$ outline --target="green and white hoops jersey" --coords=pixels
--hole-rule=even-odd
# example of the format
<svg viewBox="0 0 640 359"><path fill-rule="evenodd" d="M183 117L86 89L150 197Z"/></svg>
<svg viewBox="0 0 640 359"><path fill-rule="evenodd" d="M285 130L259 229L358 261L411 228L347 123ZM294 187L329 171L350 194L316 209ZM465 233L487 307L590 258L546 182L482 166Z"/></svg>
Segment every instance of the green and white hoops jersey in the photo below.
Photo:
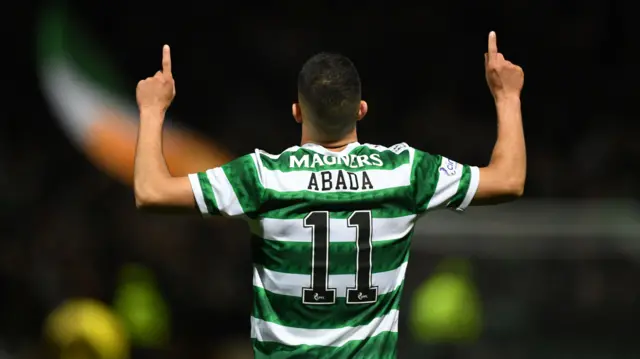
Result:
<svg viewBox="0 0 640 359"><path fill-rule="evenodd" d="M409 254L410 243L415 221L422 214L438 208L465 209L472 200L479 183L479 168L459 164L446 158L417 150L403 143L388 148L376 145L353 143L340 152L333 152L314 144L292 147L277 155L258 150L217 168L189 176L199 209L204 215L218 214L246 219L252 231L254 304L251 319L251 334L256 358L395 358L399 316L399 306Z"/></svg>

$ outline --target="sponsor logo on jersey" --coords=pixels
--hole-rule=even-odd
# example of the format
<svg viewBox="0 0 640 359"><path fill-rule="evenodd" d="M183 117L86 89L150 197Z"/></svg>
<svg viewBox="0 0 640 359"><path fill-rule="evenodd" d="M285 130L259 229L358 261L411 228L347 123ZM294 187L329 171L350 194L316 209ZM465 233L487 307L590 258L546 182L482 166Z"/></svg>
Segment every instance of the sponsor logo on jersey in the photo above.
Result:
<svg viewBox="0 0 640 359"><path fill-rule="evenodd" d="M389 149L393 152L397 154L399 154L405 150L409 148L409 146L405 143L402 143L394 145Z"/></svg>
<svg viewBox="0 0 640 359"><path fill-rule="evenodd" d="M342 165L351 168L358 168L366 166L372 166L379 167L384 166L379 154L357 155L336 156L316 154L311 155L307 154L297 157L292 155L290 158L290 168L315 168L336 165Z"/></svg>
<svg viewBox="0 0 640 359"><path fill-rule="evenodd" d="M450 176L456 175L459 164L456 162L452 160L448 159L446 159L446 163L445 163L439 168L440 172L444 173L445 175Z"/></svg>

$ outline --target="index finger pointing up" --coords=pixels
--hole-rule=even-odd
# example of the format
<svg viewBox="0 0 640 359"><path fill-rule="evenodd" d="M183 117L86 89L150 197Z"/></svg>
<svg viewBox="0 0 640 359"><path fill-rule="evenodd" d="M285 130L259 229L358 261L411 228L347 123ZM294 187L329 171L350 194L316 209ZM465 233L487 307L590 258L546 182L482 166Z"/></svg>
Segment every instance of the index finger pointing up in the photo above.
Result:
<svg viewBox="0 0 640 359"><path fill-rule="evenodd" d="M488 40L488 52L489 56L496 55L498 51L497 46L497 41L496 34L493 30L489 33Z"/></svg>
<svg viewBox="0 0 640 359"><path fill-rule="evenodd" d="M164 45L163 48L162 67L162 71L165 75L172 76L171 69L171 59L170 48L168 45Z"/></svg>

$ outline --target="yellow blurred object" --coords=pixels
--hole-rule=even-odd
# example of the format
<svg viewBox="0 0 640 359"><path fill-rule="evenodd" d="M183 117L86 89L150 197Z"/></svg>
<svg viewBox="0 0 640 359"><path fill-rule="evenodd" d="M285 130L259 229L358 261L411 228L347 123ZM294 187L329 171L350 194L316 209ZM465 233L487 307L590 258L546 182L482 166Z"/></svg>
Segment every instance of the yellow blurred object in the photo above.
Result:
<svg viewBox="0 0 640 359"><path fill-rule="evenodd" d="M101 357L91 345L85 340L79 340L72 343L70 346L60 353L60 359L100 359Z"/></svg>
<svg viewBox="0 0 640 359"><path fill-rule="evenodd" d="M474 341L481 333L481 306L476 289L471 279L469 265L466 261L457 259L446 259L440 263L432 277L427 280L415 291L411 311L411 325L415 336L420 340L430 342L450 343Z"/></svg>
<svg viewBox="0 0 640 359"><path fill-rule="evenodd" d="M46 338L59 349L63 359L90 359L94 357L98 359L129 359L129 345L124 328L119 318L104 303L91 299L73 299L65 302L50 314L46 321L44 330Z"/></svg>

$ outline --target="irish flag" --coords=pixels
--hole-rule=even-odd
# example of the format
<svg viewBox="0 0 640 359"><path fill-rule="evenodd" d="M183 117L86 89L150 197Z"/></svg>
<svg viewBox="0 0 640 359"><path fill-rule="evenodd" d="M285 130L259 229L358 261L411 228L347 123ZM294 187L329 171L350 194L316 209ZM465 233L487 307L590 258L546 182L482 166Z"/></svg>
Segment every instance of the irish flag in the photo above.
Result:
<svg viewBox="0 0 640 359"><path fill-rule="evenodd" d="M118 73L108 61L108 55L97 46L98 42L91 38L87 29L82 27L61 5L43 9L40 20L37 46L39 78L42 90L53 114L66 135L87 157L94 165L110 176L126 184L132 184L133 164L138 120L133 88L124 90ZM225 164L231 156L221 147L194 132L180 126L171 120L166 121L171 124L164 133L164 153L170 170L175 177Z"/></svg>

